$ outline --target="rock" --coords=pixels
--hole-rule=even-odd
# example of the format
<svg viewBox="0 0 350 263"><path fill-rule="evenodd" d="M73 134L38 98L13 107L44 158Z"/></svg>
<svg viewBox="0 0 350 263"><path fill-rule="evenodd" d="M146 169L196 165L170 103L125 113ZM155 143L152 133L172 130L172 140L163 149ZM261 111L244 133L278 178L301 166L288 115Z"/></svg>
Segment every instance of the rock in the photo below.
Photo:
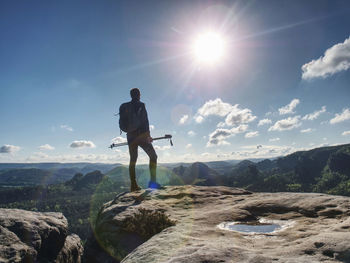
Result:
<svg viewBox="0 0 350 263"><path fill-rule="evenodd" d="M346 197L312 193L253 193L240 189L225 187L187 186L175 186L155 191L143 190L138 192L121 194L112 201L105 204L100 211L96 223L96 237L97 241L103 249L94 248L95 258L90 258L90 262L120 262L125 263L148 262L192 262L196 263L213 262L350 262L350 198ZM266 234L247 234L220 229L216 226L222 222L241 221L256 221L259 217L268 220L281 220L289 223L289 227L277 232ZM123 227L124 223L139 215L142 210L155 211L176 224L170 225L163 224L162 228L154 232L152 237L144 239L139 230L127 232ZM125 258L120 258L129 252ZM110 254L103 254L103 250Z"/></svg>
<svg viewBox="0 0 350 263"><path fill-rule="evenodd" d="M73 262L80 263L83 253L83 247L79 236L75 234L70 234L72 235L67 236L63 247L59 253L56 259L56 262Z"/></svg>
<svg viewBox="0 0 350 263"><path fill-rule="evenodd" d="M67 236L68 230L68 222L62 213L46 213L34 212L17 209L4 209L0 208L0 262L79 262L83 251L80 239L77 235L73 235Z"/></svg>

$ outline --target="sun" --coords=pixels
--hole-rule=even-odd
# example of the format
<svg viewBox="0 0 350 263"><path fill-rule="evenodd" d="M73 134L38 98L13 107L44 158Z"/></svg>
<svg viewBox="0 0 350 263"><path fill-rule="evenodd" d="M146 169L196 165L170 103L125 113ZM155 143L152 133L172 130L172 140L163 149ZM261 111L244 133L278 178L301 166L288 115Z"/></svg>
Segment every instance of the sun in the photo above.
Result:
<svg viewBox="0 0 350 263"><path fill-rule="evenodd" d="M213 32L204 32L206 33L199 34L195 40L193 44L193 52L196 59L199 63L210 64L215 64L219 62L223 58L225 50L225 43L224 39L220 34Z"/></svg>

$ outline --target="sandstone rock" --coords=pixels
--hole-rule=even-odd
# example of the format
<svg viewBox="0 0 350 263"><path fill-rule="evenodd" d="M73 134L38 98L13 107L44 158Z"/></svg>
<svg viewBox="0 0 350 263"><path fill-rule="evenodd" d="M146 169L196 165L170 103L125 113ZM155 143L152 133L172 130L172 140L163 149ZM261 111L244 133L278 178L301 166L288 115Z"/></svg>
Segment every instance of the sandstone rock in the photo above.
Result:
<svg viewBox="0 0 350 263"><path fill-rule="evenodd" d="M34 212L17 209L0 209L0 262L79 262L82 254L82 248L79 237L75 235L67 236L68 230L68 223L65 217L60 213L46 213Z"/></svg>
<svg viewBox="0 0 350 263"><path fill-rule="evenodd" d="M122 194L103 206L98 216L96 224L96 237L103 250L114 256L114 260L110 256L105 262L117 262L121 259L116 256L130 252L122 261L123 263L150 262L192 262L196 263L213 262L350 262L350 198L346 197L321 194L297 193L252 193L239 189L225 187L175 186L155 191L143 190L139 192ZM138 214L143 209L163 213L176 222L174 226L167 227L147 240L136 233L129 233L122 229L123 223ZM217 225L223 222L256 220L263 217L267 220L282 220L290 223L290 227L275 233L265 234L247 234L219 229ZM91 262L102 262L104 251L96 249L94 252L96 256Z"/></svg>
<svg viewBox="0 0 350 263"><path fill-rule="evenodd" d="M72 235L67 236L63 247L59 253L56 259L56 262L69 262L80 263L83 253L83 247L80 240L79 236L75 234L70 234Z"/></svg>

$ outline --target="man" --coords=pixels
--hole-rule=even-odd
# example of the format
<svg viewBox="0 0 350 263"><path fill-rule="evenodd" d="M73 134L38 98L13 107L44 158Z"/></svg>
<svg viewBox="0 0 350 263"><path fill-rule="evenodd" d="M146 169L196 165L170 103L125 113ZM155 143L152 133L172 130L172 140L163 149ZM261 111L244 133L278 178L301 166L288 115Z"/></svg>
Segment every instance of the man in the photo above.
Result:
<svg viewBox="0 0 350 263"><path fill-rule="evenodd" d="M161 187L156 181L157 155L153 147L152 143L152 139L150 135L149 124L147 113L145 106L146 105L139 100L141 95L139 89L133 87L130 91L132 109L136 112L139 119L140 123L139 127L134 131L127 133L127 138L129 149L130 159L129 168L129 172L131 184L131 191L137 191L141 189L138 185L136 181L136 174L135 167L138 155L138 145L146 152L150 159L149 163L150 175L150 181L147 187L157 189Z"/></svg>

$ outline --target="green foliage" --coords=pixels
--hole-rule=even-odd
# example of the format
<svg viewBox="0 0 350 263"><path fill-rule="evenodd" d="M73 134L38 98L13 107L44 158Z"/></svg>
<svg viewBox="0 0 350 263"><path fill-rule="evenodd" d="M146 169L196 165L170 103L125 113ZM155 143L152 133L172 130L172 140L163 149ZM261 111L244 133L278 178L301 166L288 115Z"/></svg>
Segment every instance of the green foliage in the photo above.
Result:
<svg viewBox="0 0 350 263"><path fill-rule="evenodd" d="M249 165L249 166L236 172L236 169L234 172L238 173L234 176L233 186L238 186L236 187L243 186L243 185L248 188L255 188L254 185L261 182L263 179L259 171L255 165Z"/></svg>
<svg viewBox="0 0 350 263"><path fill-rule="evenodd" d="M346 180L348 181L343 181L340 183L335 187L327 191L330 194L337 195L350 196L350 180Z"/></svg>
<svg viewBox="0 0 350 263"><path fill-rule="evenodd" d="M7 208L16 208L33 211L48 212L62 212L68 220L69 224L69 232L78 234L84 241L90 235L90 224L93 224L97 213L102 204L114 198L116 194L121 191L120 186L113 184L109 185L110 181L101 174L94 172L89 175L86 179L82 179L86 176L79 174L69 181L65 183L45 186L15 187L0 188L0 207ZM101 179L106 181L101 186ZM78 185L81 187L76 187Z"/></svg>
<svg viewBox="0 0 350 263"><path fill-rule="evenodd" d="M350 177L350 155L347 150L348 149L340 149L340 150L330 155L330 158L329 158L327 163L330 170L333 171L338 172L347 176Z"/></svg>
<svg viewBox="0 0 350 263"><path fill-rule="evenodd" d="M319 192L324 192L329 194L342 195L350 196L350 176L342 173L338 172L340 170L344 171L345 164L341 164L335 168L333 163L332 165L328 165L334 161L334 155L332 155L328 162L328 164L324 169L321 175L317 180L317 182L312 191Z"/></svg>
<svg viewBox="0 0 350 263"><path fill-rule="evenodd" d="M287 191L292 192L301 192L302 187L301 184L295 183L291 183L293 184L287 184Z"/></svg>
<svg viewBox="0 0 350 263"><path fill-rule="evenodd" d="M33 211L48 212L62 212L68 220L69 224L69 232L78 234L85 241L90 234L91 226L94 226L97 215L103 203L107 202L114 198L117 194L125 191L129 191L129 174L127 166L119 166L113 170L106 176L97 171L89 173L85 175L78 173L69 180L64 183L49 185L39 185L15 187L0 187L0 207L7 208L16 208ZM158 174L159 182L164 184L169 181L175 175L169 169L162 167L158 167ZM149 173L148 166L138 166L137 170L141 184L148 185Z"/></svg>
<svg viewBox="0 0 350 263"><path fill-rule="evenodd" d="M350 178L350 145L341 145L339 146L325 147L314 149L309 151L297 152L270 162L264 161L253 165L248 162L242 162L234 169L229 173L224 176L227 178L231 178L232 186L241 187L254 191L273 192L281 191L304 192L319 192L331 194L350 196L349 182Z"/></svg>
<svg viewBox="0 0 350 263"><path fill-rule="evenodd" d="M182 166L178 167L173 170L159 166L157 170L157 179L163 185L181 185L185 182L202 185L223 185L241 187L254 191L269 192L285 191L300 192L310 191L350 196L350 144L331 147L325 147L302 152L298 152L275 160L254 163L250 161L244 161L236 165L230 170L226 168L224 174L220 174L199 163L190 168ZM130 182L129 178L128 167L124 166L118 166L105 175L96 171L85 175L77 174L68 181L59 184L51 185L41 183L53 177L51 172L41 172L37 169L21 169L16 171L6 170L0 171L0 182L17 187L0 187L0 207L9 208L17 208L34 211L49 212L53 211L62 212L68 219L70 232L76 233L84 240L90 235L90 225L94 226L97 214L102 204L112 199L120 192L129 191ZM129 231L135 231L145 238L160 230L154 222L168 222L159 214L151 214L145 211L133 219L124 228ZM148 165L137 166L137 179L141 187L147 187L149 176ZM140 225L142 220L148 220L147 225ZM33 185L40 181L41 185ZM153 217L154 223L148 219ZM23 185L18 187L19 182ZM56 177L56 181L61 179Z"/></svg>

